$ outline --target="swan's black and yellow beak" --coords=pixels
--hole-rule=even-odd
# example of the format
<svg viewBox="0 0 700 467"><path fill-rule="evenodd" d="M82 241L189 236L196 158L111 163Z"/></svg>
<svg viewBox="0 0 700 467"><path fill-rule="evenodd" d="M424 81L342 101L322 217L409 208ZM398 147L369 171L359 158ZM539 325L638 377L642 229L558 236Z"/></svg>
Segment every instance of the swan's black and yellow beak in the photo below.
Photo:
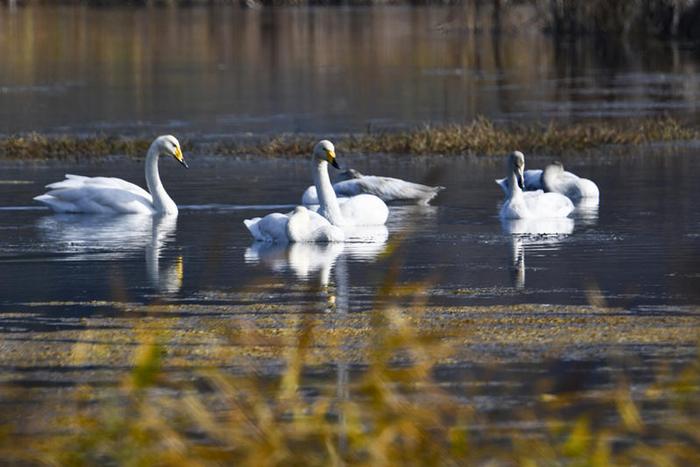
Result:
<svg viewBox="0 0 700 467"><path fill-rule="evenodd" d="M186 168L189 168L188 165L184 159L184 157L180 148L176 146L175 151L173 157L181 164Z"/></svg>
<svg viewBox="0 0 700 467"><path fill-rule="evenodd" d="M334 151L327 150L326 153L327 157L327 161L336 169L340 169L340 167L338 163L337 162Z"/></svg>
<svg viewBox="0 0 700 467"><path fill-rule="evenodd" d="M525 191L524 178L524 172L522 167L518 167L516 171L516 175L517 183L521 190Z"/></svg>

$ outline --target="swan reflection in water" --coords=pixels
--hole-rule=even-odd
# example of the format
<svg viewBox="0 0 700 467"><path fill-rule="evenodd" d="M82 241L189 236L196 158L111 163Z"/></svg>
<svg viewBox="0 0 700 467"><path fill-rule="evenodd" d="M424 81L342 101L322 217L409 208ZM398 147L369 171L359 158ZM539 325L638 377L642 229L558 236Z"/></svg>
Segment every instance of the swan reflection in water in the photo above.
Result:
<svg viewBox="0 0 700 467"><path fill-rule="evenodd" d="M597 224L599 212L599 198L582 198L575 203L575 209L574 213L576 217L577 223L581 226L594 226Z"/></svg>
<svg viewBox="0 0 700 467"><path fill-rule="evenodd" d="M333 317L329 324L332 328L347 326L343 321L349 310L349 285L348 260L359 262L371 262L384 252L389 232L385 226L343 228L346 236L346 242L321 244L317 243L296 243L283 245L256 242L245 251L245 262L253 264L262 263L276 273L281 273L290 269L298 279L307 281L317 277L327 305L326 310L334 310ZM347 360L341 358L336 363L336 397L340 403L350 399L350 366ZM329 286L333 270L335 279L335 295L330 295ZM346 450L347 439L341 435L338 441L340 451ZM347 423L342 414L338 423L343 427Z"/></svg>
<svg viewBox="0 0 700 467"><path fill-rule="evenodd" d="M285 245L257 242L246 250L244 258L247 263L262 263L274 272L280 273L290 269L299 280L308 280L317 275L321 286L329 285L330 273L335 262L343 251L344 243L294 243Z"/></svg>
<svg viewBox="0 0 700 467"><path fill-rule="evenodd" d="M382 226L343 227L346 237L346 242L330 243L295 243L282 245L271 243L255 242L245 251L244 260L250 264L263 264L275 273L291 271L297 279L305 281L316 279L323 292L327 292L331 281L331 272L335 269L335 282L336 294L326 297L329 301L329 308L334 308L341 313L348 310L348 295L349 281L346 263L348 259L360 262L372 262L384 251L388 235L386 226Z"/></svg>
<svg viewBox="0 0 700 467"><path fill-rule="evenodd" d="M147 275L152 287L161 293L171 294L179 291L182 285L183 275L183 261L181 256L166 266L161 265L161 257L167 244L173 239L177 222L177 215L143 215L139 214L115 215L60 214L41 218L36 224L44 242L51 244L50 250L61 255L68 255L71 260L113 260L125 258L141 251L145 251L145 262Z"/></svg>
<svg viewBox="0 0 700 467"><path fill-rule="evenodd" d="M178 255L172 263L164 267L160 265L160 260L163 252L168 243L173 240L177 224L177 215L161 215L152 217L150 242L145 247L146 268L151 285L162 294L175 294L180 291L183 283L184 271L184 264L182 255Z"/></svg>
<svg viewBox="0 0 700 467"><path fill-rule="evenodd" d="M544 246L550 249L556 249L564 238L572 233L574 229L574 220L570 218L554 218L550 219L501 219L501 223L503 232L510 235L511 257L511 278L514 287L520 289L525 288L525 255L527 247L532 246L540 247Z"/></svg>
<svg viewBox="0 0 700 467"><path fill-rule="evenodd" d="M392 206L391 214L387 223L393 232L412 232L418 230L422 231L434 229L437 225L437 217L439 210L439 206L425 205L400 205Z"/></svg>

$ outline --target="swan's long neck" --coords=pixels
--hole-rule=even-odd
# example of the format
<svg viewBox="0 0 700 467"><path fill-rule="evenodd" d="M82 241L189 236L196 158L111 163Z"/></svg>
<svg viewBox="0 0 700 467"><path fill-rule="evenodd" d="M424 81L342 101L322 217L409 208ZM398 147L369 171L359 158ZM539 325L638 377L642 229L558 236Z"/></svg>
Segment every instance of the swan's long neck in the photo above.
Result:
<svg viewBox="0 0 700 467"><path fill-rule="evenodd" d="M517 180L516 169L510 171L508 179L508 183L510 191L510 195L509 198L512 199L517 198L522 196L522 190L519 185Z"/></svg>
<svg viewBox="0 0 700 467"><path fill-rule="evenodd" d="M177 214L178 210L176 204L168 195L163 186L159 176L158 162L159 156L158 150L154 142L149 149L146 160L145 173L148 190L152 196L154 209L157 213L172 214Z"/></svg>
<svg viewBox="0 0 700 467"><path fill-rule="evenodd" d="M318 195L320 207L319 213L323 215L332 224L338 226L344 225L345 221L341 212L339 204L328 174L327 161L313 161L313 170L314 182Z"/></svg>

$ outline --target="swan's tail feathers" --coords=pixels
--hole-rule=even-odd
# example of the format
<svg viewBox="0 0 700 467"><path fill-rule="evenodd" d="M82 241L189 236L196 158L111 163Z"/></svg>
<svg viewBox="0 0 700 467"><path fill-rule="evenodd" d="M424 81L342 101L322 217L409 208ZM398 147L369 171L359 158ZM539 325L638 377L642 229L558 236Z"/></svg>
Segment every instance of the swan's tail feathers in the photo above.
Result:
<svg viewBox="0 0 700 467"><path fill-rule="evenodd" d="M442 186L436 186L434 187L429 187L425 192L424 196L420 197L418 201L420 205L421 204L427 205L433 199L442 191L446 188Z"/></svg>
<svg viewBox="0 0 700 467"><path fill-rule="evenodd" d="M509 189L507 183L506 178L503 178L499 179L495 179L494 182L501 187L501 188L506 196L509 194Z"/></svg>
<svg viewBox="0 0 700 467"><path fill-rule="evenodd" d="M260 216L252 219L245 219L243 222L244 224L256 240L263 240L263 236L262 236L258 225L261 219Z"/></svg>
<svg viewBox="0 0 700 467"><path fill-rule="evenodd" d="M49 194L43 194L33 198L34 200L43 204L50 208L56 212L64 213L69 212L75 212L74 205L70 203L63 201Z"/></svg>
<svg viewBox="0 0 700 467"><path fill-rule="evenodd" d="M430 192L431 196L430 196L429 200L434 198L436 196L442 191L445 190L446 187L442 186L435 186L434 188L433 186Z"/></svg>

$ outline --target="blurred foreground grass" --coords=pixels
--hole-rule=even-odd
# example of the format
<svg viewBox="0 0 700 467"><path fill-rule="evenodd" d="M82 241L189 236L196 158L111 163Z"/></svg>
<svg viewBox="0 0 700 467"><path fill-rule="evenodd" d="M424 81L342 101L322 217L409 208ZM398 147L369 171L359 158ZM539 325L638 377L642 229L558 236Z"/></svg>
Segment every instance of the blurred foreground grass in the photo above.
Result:
<svg viewBox="0 0 700 467"><path fill-rule="evenodd" d="M527 395L519 389L511 395L512 405L493 414L484 401L506 389L480 379L467 393L455 390L437 375L459 350L459 337L467 338L475 329L466 322L448 331L416 325L428 313L426 284L396 284L398 266L395 262L377 296L376 304L366 316L368 327L360 361L351 365L342 358L349 345L348 336L329 329L329 320L338 319L329 290L318 291L329 308L320 313L295 312L293 330L289 335L231 315L227 325L212 330L221 340L219 360L237 368L201 367L185 379L173 377L164 363L171 332L158 321L139 318L131 369L116 387L85 384L75 392L74 403L57 413L46 412L45 428L39 433L23 434L6 425L0 433L0 457L7 462L54 465L457 465L699 465L700 456L700 357L682 369L670 368L648 378L648 384L634 383L622 376L610 384L590 388L568 386L556 373L529 382ZM255 359L245 359L245 348L252 354L260 347L275 348L285 363L282 370L270 372ZM332 366L338 375L333 383L320 384L320 370ZM76 363L91 358L92 347L73 350ZM410 297L409 304L395 305L397 296ZM168 306L153 305L152 313L163 313ZM234 359L229 349L238 348Z"/></svg>
<svg viewBox="0 0 700 467"><path fill-rule="evenodd" d="M700 139L699 130L672 118L643 119L620 122L559 123L522 125L499 125L483 117L464 125L428 126L397 132L371 132L341 137L335 140L340 151L354 153L386 153L406 155L454 155L458 154L501 155L516 149L527 152L554 153L585 151L605 146L623 146ZM110 136L79 137L69 136L44 136L37 133L0 138L0 158L15 160L55 160L96 158L114 155L141 157L146 153L151 139L134 139ZM211 142L184 141L185 151L200 154L246 156L252 155L269 156L307 156L318 136L280 135L245 141Z"/></svg>

